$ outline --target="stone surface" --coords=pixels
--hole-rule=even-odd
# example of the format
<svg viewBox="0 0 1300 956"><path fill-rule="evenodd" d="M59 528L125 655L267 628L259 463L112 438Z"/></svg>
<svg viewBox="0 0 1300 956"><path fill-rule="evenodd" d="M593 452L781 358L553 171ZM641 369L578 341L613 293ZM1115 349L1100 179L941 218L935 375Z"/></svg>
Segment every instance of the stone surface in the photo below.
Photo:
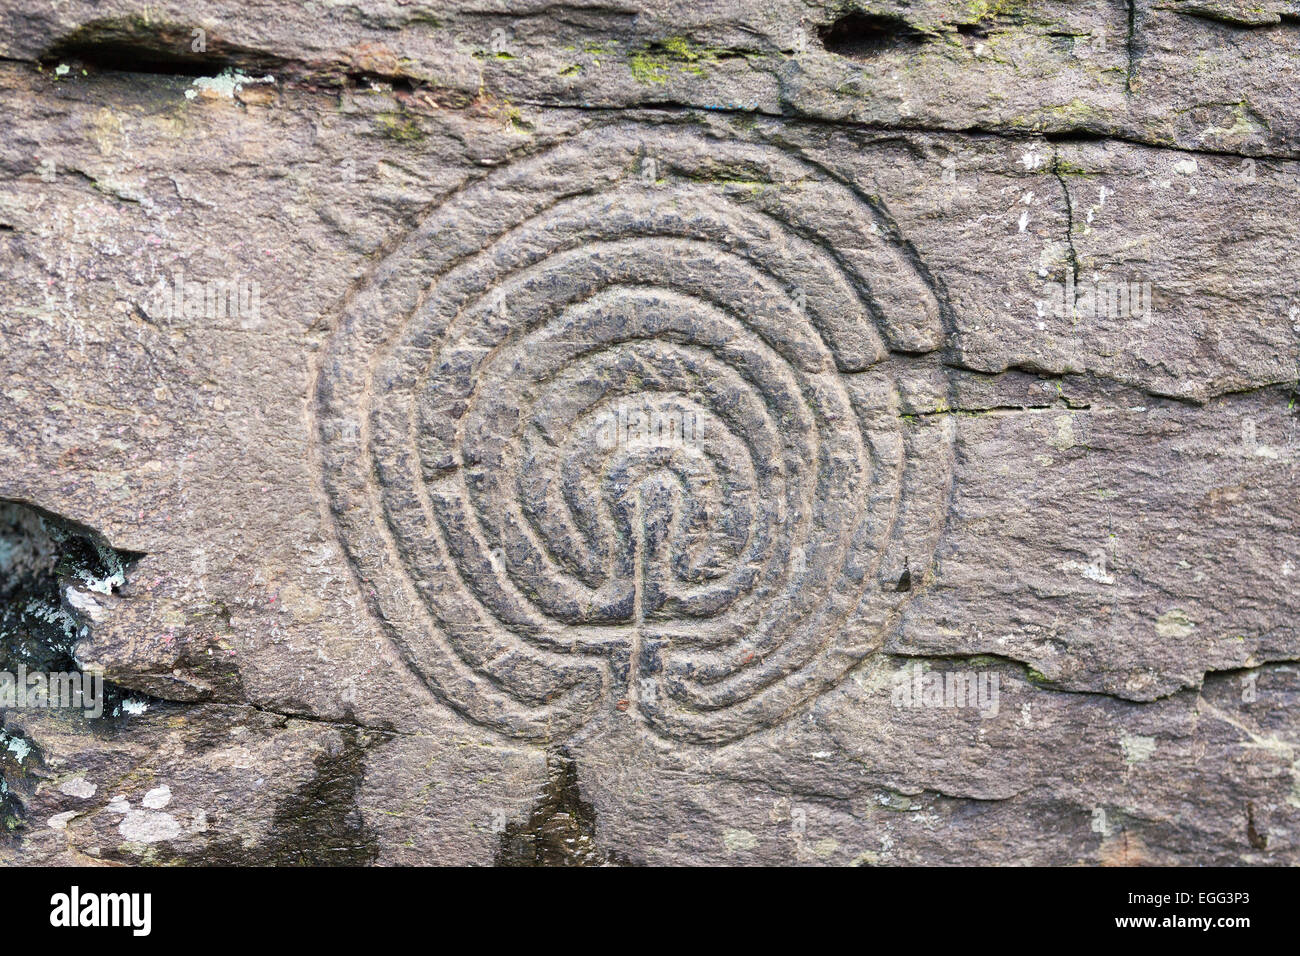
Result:
<svg viewBox="0 0 1300 956"><path fill-rule="evenodd" d="M108 3L0 4L0 665L103 670L110 688L104 717L16 708L4 712L1 860L20 863L1295 863L1300 861L1297 419L1300 343L1300 126L1290 92L1300 75L1300 5L1282 3L712 4Z"/></svg>

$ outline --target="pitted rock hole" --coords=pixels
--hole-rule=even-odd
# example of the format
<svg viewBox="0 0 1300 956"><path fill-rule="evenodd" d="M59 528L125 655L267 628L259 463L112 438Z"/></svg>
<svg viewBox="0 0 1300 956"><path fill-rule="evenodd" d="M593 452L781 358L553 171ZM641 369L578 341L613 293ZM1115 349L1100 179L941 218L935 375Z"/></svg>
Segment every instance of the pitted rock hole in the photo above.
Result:
<svg viewBox="0 0 1300 956"><path fill-rule="evenodd" d="M226 69L259 72L282 70L288 65L277 56L228 42L208 24L171 22L136 16L106 17L83 24L49 45L41 54L40 61L50 66L61 64L94 70L179 76L212 76Z"/></svg>
<svg viewBox="0 0 1300 956"><path fill-rule="evenodd" d="M178 24L149 23L135 18L109 18L85 24L52 44L42 55L41 61L48 64L69 63L102 70L173 75L210 76L230 65L228 58L220 54L216 42L209 44L205 36L202 52L195 49L194 36L195 28Z"/></svg>
<svg viewBox="0 0 1300 956"><path fill-rule="evenodd" d="M29 670L62 671L77 669L72 652L89 627L78 604L117 592L125 584L128 570L144 554L112 548L98 533L78 523L23 503L0 500L0 670L12 671L20 663Z"/></svg>
<svg viewBox="0 0 1300 956"><path fill-rule="evenodd" d="M0 670L17 676L24 667L26 672L70 672L79 670L72 653L87 626L80 612L65 599L68 589L111 592L124 583L127 570L141 555L112 549L97 533L76 523L19 502L0 500ZM0 839L14 835L24 827L25 803L31 792L33 773L41 763L41 752L19 729L0 728ZM120 705L123 694L105 684L105 713Z"/></svg>
<svg viewBox="0 0 1300 956"><path fill-rule="evenodd" d="M85 611L108 595L116 594L126 583L130 569L144 554L112 547L101 534L77 522L21 502L0 499L0 670L14 675L20 666L28 673L73 673L82 670L74 655L76 645L88 635L91 626ZM105 719L122 715L124 700L148 700L141 693L125 691L106 681L103 686Z"/></svg>
<svg viewBox="0 0 1300 956"><path fill-rule="evenodd" d="M896 49L911 50L924 44L927 38L925 34L913 28L902 17L853 13L838 19L829 25L819 28L818 33L827 52L854 59L865 59Z"/></svg>

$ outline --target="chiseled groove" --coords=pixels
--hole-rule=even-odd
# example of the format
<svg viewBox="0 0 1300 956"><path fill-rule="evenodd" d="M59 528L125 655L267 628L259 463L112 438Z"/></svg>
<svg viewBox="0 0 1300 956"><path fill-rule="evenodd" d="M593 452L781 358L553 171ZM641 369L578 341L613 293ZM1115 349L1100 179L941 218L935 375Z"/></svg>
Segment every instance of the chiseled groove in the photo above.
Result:
<svg viewBox="0 0 1300 956"><path fill-rule="evenodd" d="M369 407L369 413L361 417L364 433L360 440L370 458L366 492L373 508L383 512L382 522L387 532L387 547L398 557L398 562L416 571L415 557L399 530L401 512L390 513L388 504L397 502L380 489L381 481L378 469L382 463L376 457L382 444L376 430L385 428L383 418L378 415L377 396L374 388L377 373L397 356L396 351L409 336L411 318L421 311L438 285L451 273L484 253L508 234L525 235L538 228L536 220L548 210L553 210L563 202L581 192L561 190L559 194L532 205L523 220L506 228L490 241L476 240L477 248L462 255L455 255L430 272L430 282L419 291L416 304L399 323L382 318L387 339L385 346L373 351L368 362L363 363L369 370L369 377L360 387L361 397ZM813 614L818 622L807 622L803 638L795 637L782 644L775 645L770 656L783 657L791 653L798 658L773 670L770 679L759 678L759 691L755 691L751 680L737 699L738 703L752 703L756 705L728 718L713 731L696 722L682 722L680 718L666 713L660 719L653 713L646 715L659 732L702 743L723 742L717 732L730 739L755 729L754 725L767 726L774 716L781 718L806 701L806 695L796 687L786 687L784 679L829 649L835 636L819 619L834 606L838 617L851 613L860 598L855 593L841 596L834 603L823 606L819 614L814 607L800 609L799 615ZM845 408L835 416L828 419L828 409L812 398L813 393L797 385L794 392L805 412L811 415L816 423L813 433L829 428L832 434L847 428L853 437L850 443L857 451L850 451L847 445L839 450L841 455L856 456L856 478L847 458L842 457L837 468L850 467L849 472L841 472L836 481L852 481L862 497L863 508L872 485L866 461L871 456L863 442L864 436L857 402L844 394ZM859 508L850 508L850 515L835 523L841 526L842 543L825 557L818 559L812 572L826 577L826 588L837 588L851 572L847 563L849 550L856 547L865 526ZM483 663L481 644L467 659L464 654L471 648L463 646L445 628L447 622L440 622L444 628L445 640L435 634L424 637L442 647L473 675L488 680L501 691L502 697L524 703L519 696L520 688L511 686L509 676L483 672L482 666L475 666L475 659ZM500 730L502 720L516 731L521 724L536 728L540 720L535 707L530 714L507 714L494 717L490 709L484 710L462 699L457 703L456 694L465 692L462 682L452 688L447 697L439 693L439 698L450 701L463 714L467 707L480 715L474 719L480 723L484 721ZM832 507L839 503L831 500L826 482L831 479L829 447L817 447L810 451L813 457L803 470L815 473L815 486L805 486L806 492L825 507ZM460 578L461 569L455 560L456 551L450 547L446 531L436 511L427 511L427 504L402 504L402 508L425 508L427 518L424 533L436 541L441 554L450 560L449 565ZM431 363L426 363L423 371L412 378L409 372L397 371L398 380L403 381L402 394L415 395L422 392ZM474 377L495 355L479 356L474 365L466 365L464 370L472 385L470 400L475 401L475 394L483 385L483 376ZM400 431L414 430L420 419L420 410L413 403L394 419ZM322 410L337 415L350 417L347 407L342 407L326 390L322 382L318 387L318 398L322 403ZM566 689L585 690L592 688L589 682L591 670L584 668L575 668L569 673L570 680ZM545 172L552 172L544 165L531 166L524 163L524 170L513 175L508 181L512 188L523 188L527 178L539 169ZM827 661L820 661L821 668L811 684L811 693L818 693L836 677L825 668ZM867 299L858 298L876 320L867 324L878 332L884 320L878 316L878 308L867 293ZM779 231L792 232L792 223L764 212L764 219ZM499 625L491 614L485 614L483 627L470 626L470 630L486 635ZM419 661L415 661L412 668L425 679L426 686L437 693L437 674L427 675L422 672ZM436 603L417 608L426 619L438 621L441 611ZM782 150L751 145L744 155L748 163L754 151L760 148L774 151L784 163L788 158ZM780 697L763 701L753 700L766 689L775 692L780 685ZM575 717L578 721L586 720L586 714L561 715L560 723L569 726ZM837 275L856 275L854 269L837 260ZM417 597L416 606L423 604L418 581L407 581L405 586L412 587ZM464 481L464 470L450 469L449 476L456 483ZM458 447L464 440L464 419L454 433L459 437L452 447ZM399 639L407 660L411 659L414 645ZM770 410L774 399L761 388L758 393ZM810 232L814 248L825 254L826 244L816 242L816 232ZM804 516L805 522L813 521L818 509L810 506ZM556 252L549 248L538 260L543 266ZM555 161L563 168L566 163L572 166L573 156L567 155ZM341 480L336 489L338 493L349 493L347 481ZM461 580L461 586L467 589L461 594L473 601L472 589L468 589L466 581ZM424 471L417 461L413 475L417 483ZM332 440L329 429L322 427L321 436L327 444ZM840 658L836 658L832 663L833 668L842 675ZM471 515L478 513L478 509L462 500L462 507L468 507ZM830 175L829 181L842 189L848 187ZM535 692L523 695L529 702L540 699ZM888 535L896 532L892 523L880 532ZM838 372L830 370L819 374L833 376L844 374L841 368ZM529 660L540 651L536 648L528 648ZM862 563L859 568L866 581L867 563ZM500 281L496 276L488 288L498 288ZM459 198L448 202L453 207L464 204ZM874 211L865 218L875 221L880 220ZM405 463L401 467L410 475L412 465ZM358 385L348 386L347 393L358 391ZM697 706L693 712L702 717L705 713ZM757 654L757 660L762 663L767 656ZM500 655L487 661L489 668L493 660L500 660ZM518 323L513 323L508 330L513 333ZM373 575L373 571L362 575L362 580ZM754 263L761 271L766 263ZM692 706L685 701L679 701L690 710ZM744 327L744 315L737 320ZM854 193L858 201L863 202L864 198ZM809 168L816 169L816 165L805 163ZM437 335L441 336L448 330L444 328ZM541 651L544 659L552 656ZM571 242L580 242L581 238L572 238ZM846 415L848 421L836 421ZM806 537L808 531L802 530L801 536ZM329 456L337 459L338 451ZM603 689L608 690L608 685L602 682ZM675 143L674 148L680 148L681 143ZM895 496L903 491L901 485ZM469 568L470 577L476 573ZM725 672L719 680L729 676ZM941 312L944 304L940 297ZM755 329L751 334L760 335ZM414 447L413 440L407 447ZM508 650L500 653L508 656ZM772 342L765 347L772 348Z"/></svg>
<svg viewBox="0 0 1300 956"><path fill-rule="evenodd" d="M749 383L755 387L755 393L764 403L773 419L779 418L778 410L772 404L772 398L762 389L757 387L760 383L756 382L751 379ZM694 344L690 347L706 352L711 352L714 350L698 344ZM772 428L774 434L779 434L779 429ZM813 510L809 505L807 509L810 514ZM746 377L743 372L738 372L742 377ZM743 323L736 323L743 328ZM678 347L684 347L680 342ZM805 502L806 506L811 503Z"/></svg>

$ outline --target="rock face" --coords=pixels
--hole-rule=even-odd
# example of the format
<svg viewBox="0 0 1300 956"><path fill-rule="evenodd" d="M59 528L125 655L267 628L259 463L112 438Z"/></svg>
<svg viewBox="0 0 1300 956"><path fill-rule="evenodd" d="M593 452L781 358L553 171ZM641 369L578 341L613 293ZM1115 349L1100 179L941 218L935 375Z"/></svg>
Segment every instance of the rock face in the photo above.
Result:
<svg viewBox="0 0 1300 956"><path fill-rule="evenodd" d="M1297 500L1300 232L1300 4L1168 3L549 3L60 3L0 3L0 667L104 675L104 711L10 706L1 739L4 862L661 864L666 863L1300 863L1300 504Z"/></svg>

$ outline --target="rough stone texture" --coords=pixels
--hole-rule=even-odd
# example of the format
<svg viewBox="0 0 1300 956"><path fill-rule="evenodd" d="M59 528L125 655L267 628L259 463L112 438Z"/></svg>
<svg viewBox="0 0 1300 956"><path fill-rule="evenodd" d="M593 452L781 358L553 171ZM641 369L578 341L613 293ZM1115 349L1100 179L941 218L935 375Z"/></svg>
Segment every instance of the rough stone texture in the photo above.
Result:
<svg viewBox="0 0 1300 956"><path fill-rule="evenodd" d="M0 579L7 667L46 638L30 600L61 602L76 664L102 667L125 709L98 720L19 709L4 713L4 862L296 863L1300 863L1300 640L1296 620L1300 175L1300 3L644 3L1 3L0 11L0 499L16 503L0 513ZM1145 283L1150 311L1052 309L1052 284ZM998 684L996 707L909 706L899 693L941 675ZM256 308L174 308L175 282L256 284ZM65 564L71 549L125 562L125 584L89 594ZM646 442L633 417L699 427Z"/></svg>

